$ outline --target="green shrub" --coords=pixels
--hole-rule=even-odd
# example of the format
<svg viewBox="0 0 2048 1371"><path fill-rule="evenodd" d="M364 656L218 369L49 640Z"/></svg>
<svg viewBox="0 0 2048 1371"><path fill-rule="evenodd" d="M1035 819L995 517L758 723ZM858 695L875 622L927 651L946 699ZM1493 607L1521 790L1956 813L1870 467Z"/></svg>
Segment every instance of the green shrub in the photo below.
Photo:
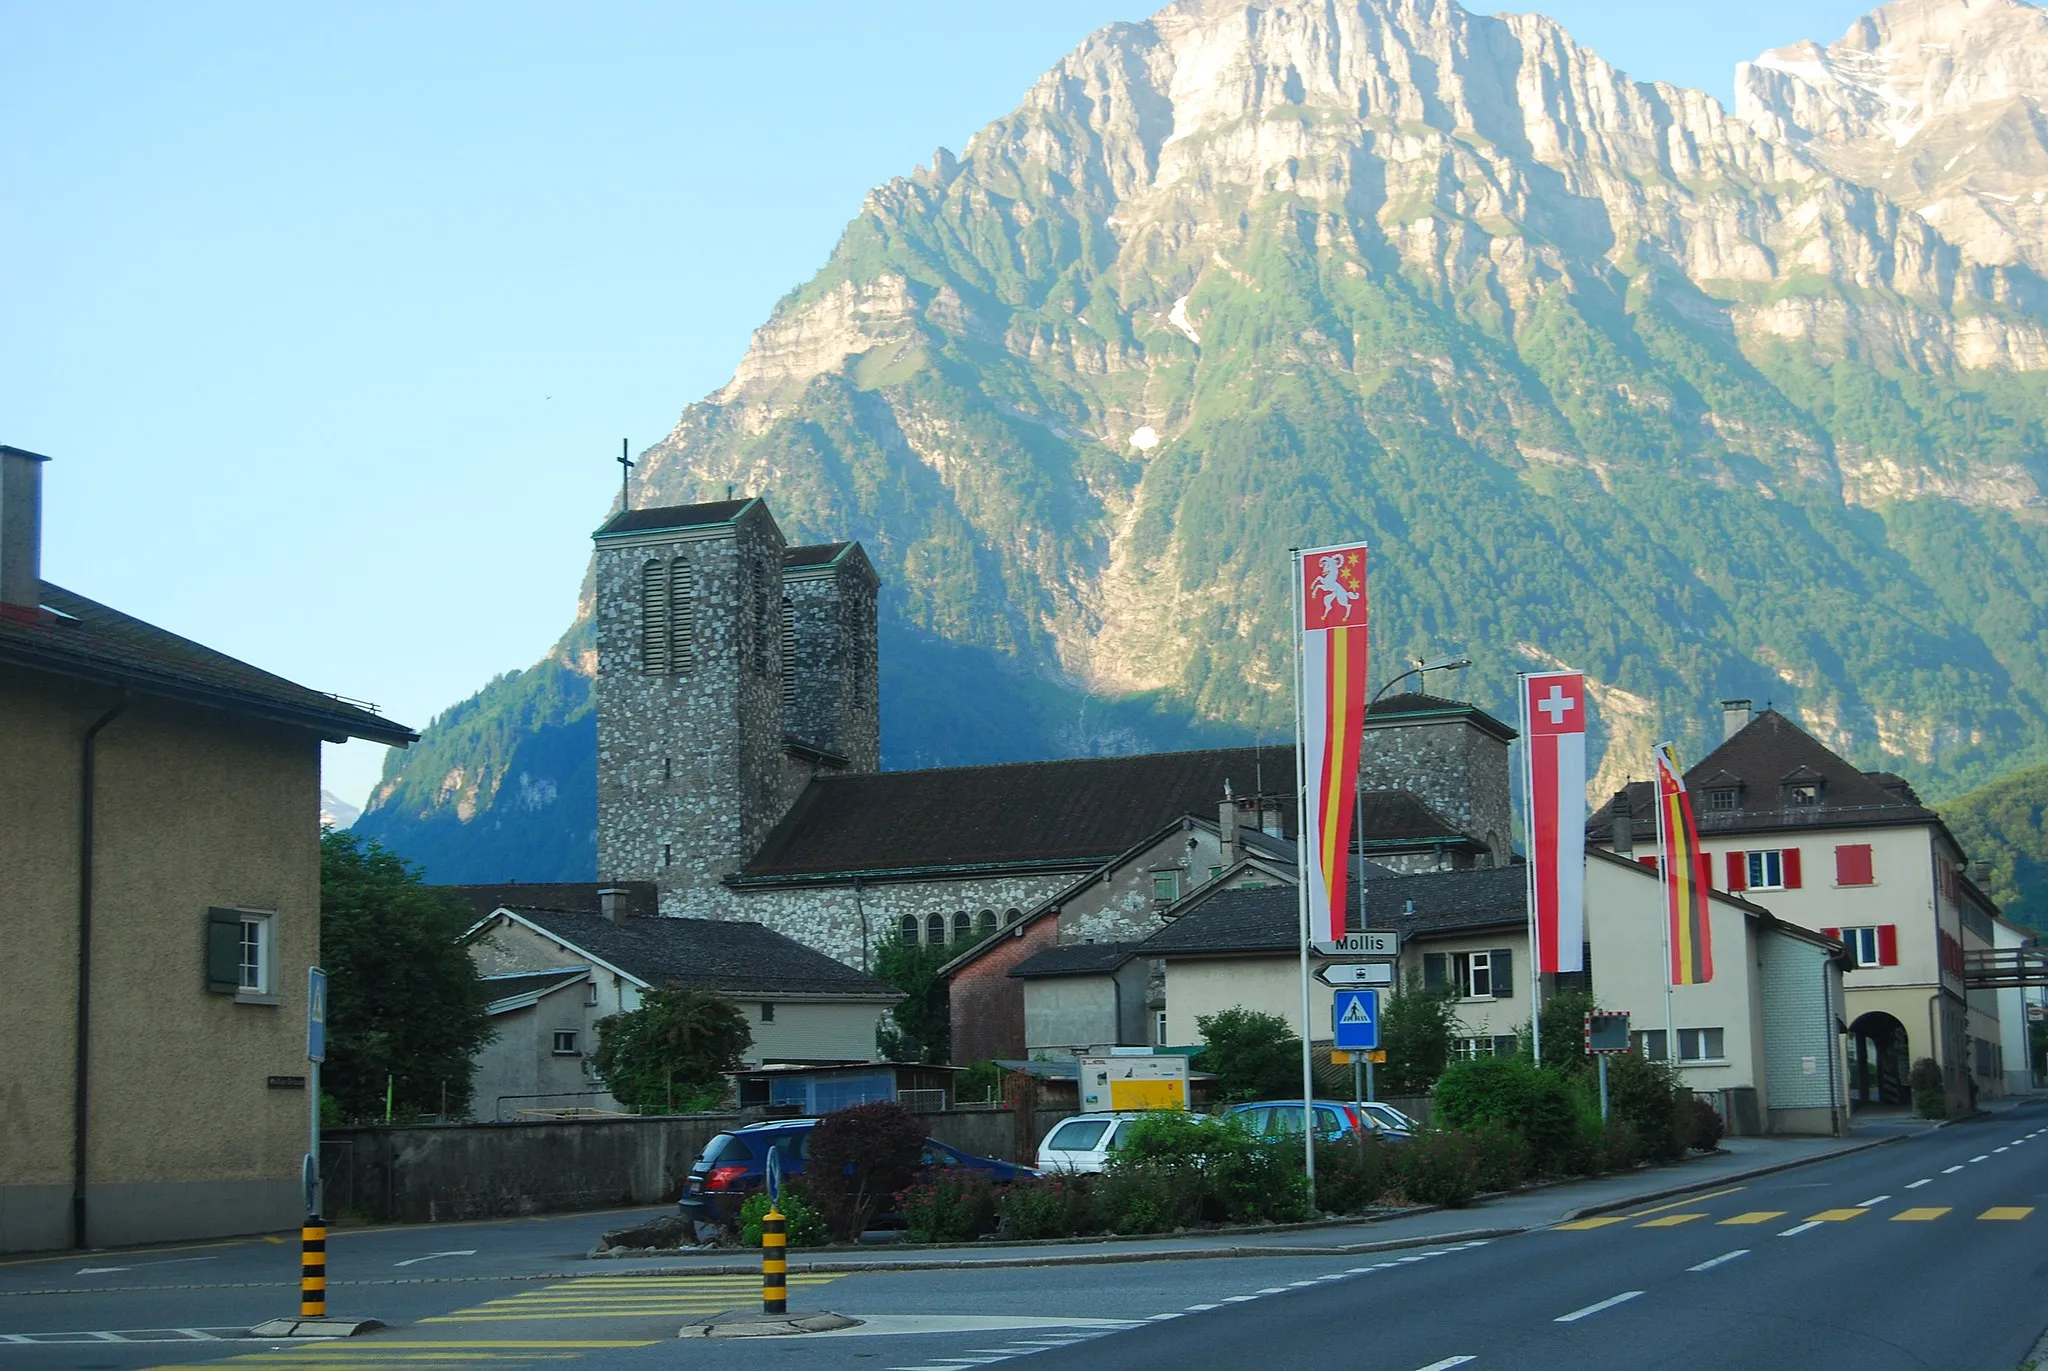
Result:
<svg viewBox="0 0 2048 1371"><path fill-rule="evenodd" d="M1481 1192L1495 1192L1511 1190L1525 1183L1536 1172L1531 1146L1521 1134L1511 1129L1488 1123L1470 1131L1474 1155L1476 1182Z"/></svg>
<svg viewBox="0 0 2048 1371"><path fill-rule="evenodd" d="M812 1131L805 1171L808 1183L836 1237L856 1242L882 1205L914 1182L926 1136L923 1124L895 1102L877 1101L824 1114Z"/></svg>
<svg viewBox="0 0 2048 1371"><path fill-rule="evenodd" d="M1302 1045L1285 1018L1237 1006L1197 1018L1196 1027L1205 1045L1189 1064L1196 1069L1216 1073L1220 1097L1228 1101L1256 1100L1300 1090Z"/></svg>
<svg viewBox="0 0 2048 1371"><path fill-rule="evenodd" d="M1444 1072L1436 1087L1433 1123L1468 1131L1486 1127L1515 1133L1527 1144L1527 1173L1564 1171L1580 1129L1579 1105L1570 1081L1560 1072L1516 1058L1482 1058L1455 1063Z"/></svg>
<svg viewBox="0 0 2048 1371"><path fill-rule="evenodd" d="M1609 1058L1609 1090L1613 1116L1629 1123L1634 1128L1643 1157L1660 1162L1680 1161L1686 1150L1686 1106L1692 1097L1669 1062L1650 1060L1632 1051Z"/></svg>
<svg viewBox="0 0 2048 1371"><path fill-rule="evenodd" d="M1086 1177L1056 1175L1017 1181L1006 1188L998 1197L999 1231L1006 1238L1021 1240L1077 1236L1098 1231L1093 1190Z"/></svg>
<svg viewBox="0 0 2048 1371"><path fill-rule="evenodd" d="M1945 1090L1937 1089L1917 1089L1914 1094L1916 1112L1921 1118L1937 1120L1947 1118L1949 1113Z"/></svg>
<svg viewBox="0 0 2048 1371"><path fill-rule="evenodd" d="M821 1246L830 1241L830 1231L822 1211L809 1197L801 1181L793 1179L784 1185L779 1207L786 1221L788 1244L793 1247ZM769 1197L764 1189L748 1196L741 1208L739 1219L740 1241L745 1247L761 1247L762 1222L770 1207Z"/></svg>
<svg viewBox="0 0 2048 1371"><path fill-rule="evenodd" d="M998 1221L996 1186L988 1174L964 1169L941 1170L898 1194L895 1209L903 1221L909 1239L919 1242L951 1242L972 1240L995 1231Z"/></svg>
<svg viewBox="0 0 2048 1371"><path fill-rule="evenodd" d="M1200 1217L1203 1199L1201 1187L1182 1184L1171 1171L1151 1166L1111 1166L1104 1175L1096 1191L1097 1214L1112 1232L1128 1235L1164 1232L1186 1227Z"/></svg>
<svg viewBox="0 0 2048 1371"><path fill-rule="evenodd" d="M1291 1149L1259 1140L1242 1121L1162 1110L1140 1120L1124 1132L1106 1170L1105 1182L1143 1175L1152 1179L1114 1189L1132 1205L1151 1205L1159 1212L1150 1220L1137 1213L1121 1216L1104 1213L1110 1223L1147 1221L1174 1228L1199 1220L1242 1222L1293 1221L1307 1216L1306 1177L1289 1160ZM1102 1192L1107 1205L1111 1189Z"/></svg>
<svg viewBox="0 0 2048 1371"><path fill-rule="evenodd" d="M1944 1074L1940 1065L1934 1059L1924 1057L1913 1062L1909 1072L1908 1084L1914 1091L1945 1090Z"/></svg>
<svg viewBox="0 0 2048 1371"><path fill-rule="evenodd" d="M1583 1111L1557 1167L1558 1174L1572 1176L1596 1176L1604 1170L1604 1159L1602 1147L1602 1128L1595 1105L1589 1113Z"/></svg>
<svg viewBox="0 0 2048 1371"><path fill-rule="evenodd" d="M1615 1172L1633 1169L1642 1160L1643 1150L1638 1131L1632 1123L1619 1117L1611 1117L1603 1127L1599 1136L1599 1151L1600 1169L1604 1172Z"/></svg>
<svg viewBox="0 0 2048 1371"><path fill-rule="evenodd" d="M1478 1167L1475 1145L1467 1134L1429 1128L1415 1135L1411 1140L1392 1149L1394 1184L1411 1202L1463 1208L1478 1191Z"/></svg>
<svg viewBox="0 0 2048 1371"><path fill-rule="evenodd" d="M1388 1154L1396 1146L1376 1139L1355 1134L1327 1146L1319 1145L1317 1151L1316 1199L1319 1208L1328 1213L1356 1214L1379 1205L1391 1183L1393 1167Z"/></svg>
<svg viewBox="0 0 2048 1371"><path fill-rule="evenodd" d="M1692 1151L1711 1152L1717 1149L1725 1130L1722 1118L1710 1104L1696 1096L1692 1096L1685 1102L1686 1144Z"/></svg>

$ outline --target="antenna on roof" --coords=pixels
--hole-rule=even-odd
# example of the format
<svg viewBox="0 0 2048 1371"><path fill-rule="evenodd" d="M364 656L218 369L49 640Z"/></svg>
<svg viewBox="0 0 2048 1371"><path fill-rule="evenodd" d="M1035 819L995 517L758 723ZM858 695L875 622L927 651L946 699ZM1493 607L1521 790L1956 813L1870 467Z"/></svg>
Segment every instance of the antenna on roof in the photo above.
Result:
<svg viewBox="0 0 2048 1371"><path fill-rule="evenodd" d="M622 512L630 510L630 494L629 479L631 470L635 464L630 460L628 439L621 437L621 453L617 459L622 468L622 483L621 506Z"/></svg>
<svg viewBox="0 0 2048 1371"><path fill-rule="evenodd" d="M726 489L726 499L728 502L734 499L735 495L735 484L728 482Z"/></svg>

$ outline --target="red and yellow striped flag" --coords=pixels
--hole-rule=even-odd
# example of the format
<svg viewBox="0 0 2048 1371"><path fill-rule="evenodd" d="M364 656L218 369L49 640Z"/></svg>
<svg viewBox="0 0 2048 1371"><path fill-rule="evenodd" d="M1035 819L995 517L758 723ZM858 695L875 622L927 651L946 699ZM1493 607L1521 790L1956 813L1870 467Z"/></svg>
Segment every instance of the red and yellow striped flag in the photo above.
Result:
<svg viewBox="0 0 2048 1371"><path fill-rule="evenodd" d="M1366 591L1366 545L1316 548L1302 554L1303 617L1301 627L1303 755L1307 770L1300 834L1304 848L1310 929L1315 940L1337 941L1345 936L1345 883L1352 835L1359 756L1366 702L1368 607Z"/></svg>
<svg viewBox="0 0 2048 1371"><path fill-rule="evenodd" d="M1669 923L1670 981L1672 985L1702 984L1713 980L1713 967L1710 910L1711 874L1708 857L1701 851L1691 803L1671 743L1660 744L1655 752L1662 879L1664 883Z"/></svg>

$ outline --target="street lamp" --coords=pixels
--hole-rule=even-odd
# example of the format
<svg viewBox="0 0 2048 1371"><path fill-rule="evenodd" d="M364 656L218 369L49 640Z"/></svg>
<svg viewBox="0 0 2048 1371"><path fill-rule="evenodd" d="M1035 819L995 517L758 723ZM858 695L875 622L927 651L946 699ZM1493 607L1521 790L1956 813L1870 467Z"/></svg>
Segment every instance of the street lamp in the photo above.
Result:
<svg viewBox="0 0 2048 1371"><path fill-rule="evenodd" d="M1473 664L1469 657L1454 657L1425 661L1418 661L1417 665L1401 673L1383 684L1368 703L1368 709L1394 685L1411 676L1426 676L1427 672L1465 669Z"/></svg>

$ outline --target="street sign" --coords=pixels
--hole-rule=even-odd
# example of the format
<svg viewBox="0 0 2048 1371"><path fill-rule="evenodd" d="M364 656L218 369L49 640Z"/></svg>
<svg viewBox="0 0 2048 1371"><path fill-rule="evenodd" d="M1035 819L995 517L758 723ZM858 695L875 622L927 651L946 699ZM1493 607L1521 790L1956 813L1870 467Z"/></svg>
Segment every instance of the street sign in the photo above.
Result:
<svg viewBox="0 0 2048 1371"><path fill-rule="evenodd" d="M1315 975L1328 986L1393 986L1393 962L1350 962L1346 963L1325 963L1317 967Z"/></svg>
<svg viewBox="0 0 2048 1371"><path fill-rule="evenodd" d="M1585 1038L1586 1052L1590 1055L1613 1055L1631 1051L1630 1016L1628 1012L1590 1011L1585 1014Z"/></svg>
<svg viewBox="0 0 2048 1371"><path fill-rule="evenodd" d="M781 1148L772 1144L768 1149L766 1163L766 1187L772 1205L779 1202L783 1186L783 1168Z"/></svg>
<svg viewBox="0 0 2048 1371"><path fill-rule="evenodd" d="M310 1062L323 1063L325 1056L325 1021L327 998L327 976L319 967L309 967L307 1033L307 1057Z"/></svg>
<svg viewBox="0 0 2048 1371"><path fill-rule="evenodd" d="M1399 955L1400 935L1397 931L1366 930L1347 934L1342 940L1312 942L1310 947L1326 956L1350 956L1393 957Z"/></svg>
<svg viewBox="0 0 2048 1371"><path fill-rule="evenodd" d="M1377 1011L1377 991L1371 989L1357 990L1340 989L1335 992L1333 1009L1334 1045L1343 1050L1370 1050L1379 1047L1379 1019Z"/></svg>

